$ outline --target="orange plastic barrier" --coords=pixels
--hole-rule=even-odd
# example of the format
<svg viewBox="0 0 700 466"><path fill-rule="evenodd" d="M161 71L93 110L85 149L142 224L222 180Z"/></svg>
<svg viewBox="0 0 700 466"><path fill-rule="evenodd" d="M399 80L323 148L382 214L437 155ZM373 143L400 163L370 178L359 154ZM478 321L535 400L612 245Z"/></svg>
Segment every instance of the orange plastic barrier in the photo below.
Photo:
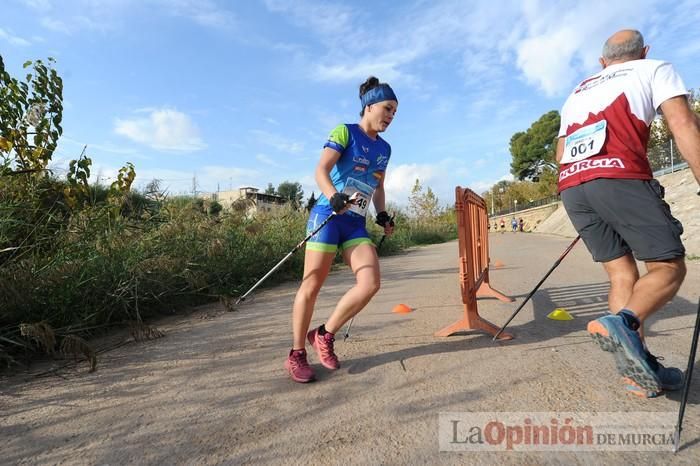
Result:
<svg viewBox="0 0 700 466"><path fill-rule="evenodd" d="M490 286L489 277L488 221L485 200L469 189L457 187L455 209L457 215L460 273L459 273L464 315L462 319L436 332L434 336L448 336L456 332L466 330L481 330L494 336L500 328L478 316L477 297L494 297L505 302L512 302L513 299L504 295ZM512 334L502 333L498 339L512 339Z"/></svg>

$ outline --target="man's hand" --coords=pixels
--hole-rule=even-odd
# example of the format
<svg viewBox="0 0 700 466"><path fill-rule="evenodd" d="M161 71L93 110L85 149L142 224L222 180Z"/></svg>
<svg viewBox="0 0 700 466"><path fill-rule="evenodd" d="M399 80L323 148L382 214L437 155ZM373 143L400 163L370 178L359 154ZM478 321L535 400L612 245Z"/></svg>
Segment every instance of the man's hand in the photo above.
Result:
<svg viewBox="0 0 700 466"><path fill-rule="evenodd" d="M389 216L389 215L386 211L382 211L377 214L376 218L375 223L384 228L384 234L389 236L393 233L394 225L393 216Z"/></svg>

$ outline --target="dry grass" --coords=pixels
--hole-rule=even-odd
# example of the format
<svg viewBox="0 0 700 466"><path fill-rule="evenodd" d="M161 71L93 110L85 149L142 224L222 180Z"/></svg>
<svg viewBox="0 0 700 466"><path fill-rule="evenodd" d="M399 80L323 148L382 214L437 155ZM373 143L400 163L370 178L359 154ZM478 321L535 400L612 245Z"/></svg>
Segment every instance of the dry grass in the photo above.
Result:
<svg viewBox="0 0 700 466"><path fill-rule="evenodd" d="M66 356L71 356L77 360L81 355L89 362L90 366L89 372L93 372L96 370L97 364L96 352L85 340L80 337L73 335L65 336L61 342L60 353Z"/></svg>

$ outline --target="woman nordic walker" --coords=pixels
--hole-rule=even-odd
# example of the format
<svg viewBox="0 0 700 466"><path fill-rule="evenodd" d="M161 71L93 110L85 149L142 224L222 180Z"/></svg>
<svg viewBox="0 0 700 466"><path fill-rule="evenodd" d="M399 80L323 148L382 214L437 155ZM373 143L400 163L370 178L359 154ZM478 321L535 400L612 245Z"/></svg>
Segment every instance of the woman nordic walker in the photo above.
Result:
<svg viewBox="0 0 700 466"><path fill-rule="evenodd" d="M376 223L383 227L386 235L392 235L394 224L385 209L384 175L391 153L390 145L379 136L391 124L397 109L398 101L391 87L370 76L360 87L359 92L362 107L359 124L340 124L331 133L322 150L320 160L315 171L315 177L322 194L311 211L307 227L309 233L333 213L338 214L306 244L303 279L294 301L292 321L293 327L293 346L284 365L294 381L303 383L315 380L314 372L307 361L305 346L307 338L323 366L334 371L340 367L333 346L335 333L364 307L380 288L379 258L367 231L365 219L371 200L377 213ZM308 331L318 293L329 273L338 248L355 276L356 284L340 299L328 320L319 327Z"/></svg>

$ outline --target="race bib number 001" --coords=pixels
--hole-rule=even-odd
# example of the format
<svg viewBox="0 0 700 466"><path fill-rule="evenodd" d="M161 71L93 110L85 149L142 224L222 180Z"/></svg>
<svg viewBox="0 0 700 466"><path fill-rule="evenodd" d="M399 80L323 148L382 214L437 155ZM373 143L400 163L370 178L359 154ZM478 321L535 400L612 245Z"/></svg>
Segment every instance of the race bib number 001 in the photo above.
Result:
<svg viewBox="0 0 700 466"><path fill-rule="evenodd" d="M607 134L607 124L606 119L602 121L585 126L566 137L564 151L561 163L567 164L583 160L598 154L601 150L606 140Z"/></svg>
<svg viewBox="0 0 700 466"><path fill-rule="evenodd" d="M348 210L365 217L372 197L374 189L372 187L353 178L348 178L342 192L352 197L357 192L355 203L350 205Z"/></svg>

